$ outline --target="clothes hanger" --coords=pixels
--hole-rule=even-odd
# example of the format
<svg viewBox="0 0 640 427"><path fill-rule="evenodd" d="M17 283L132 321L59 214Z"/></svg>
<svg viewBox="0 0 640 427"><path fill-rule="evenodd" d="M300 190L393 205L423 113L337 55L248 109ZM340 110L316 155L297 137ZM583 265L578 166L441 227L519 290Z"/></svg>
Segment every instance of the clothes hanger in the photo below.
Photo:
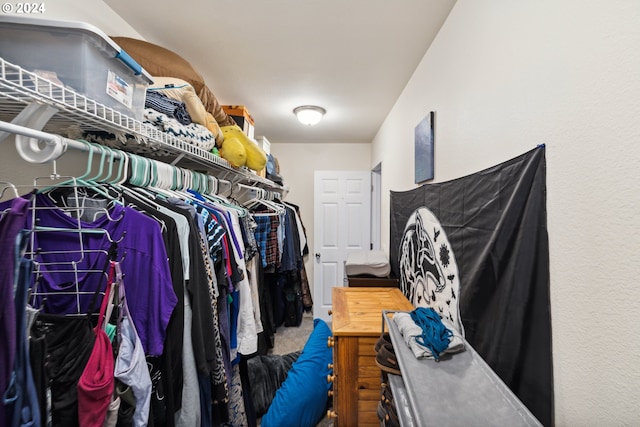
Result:
<svg viewBox="0 0 640 427"><path fill-rule="evenodd" d="M219 180L215 177L197 172L190 171L190 175L193 187L190 189L197 191L205 201L219 207L224 208L232 209L237 212L238 216L245 216L249 214L247 209L240 205L230 201L223 196L216 194L219 187L218 182ZM191 198L200 202L203 201L195 198L187 191L183 190L182 194L186 194ZM224 181L230 184L230 182Z"/></svg>
<svg viewBox="0 0 640 427"><path fill-rule="evenodd" d="M104 184L100 181L104 171L104 166L108 152L106 148L98 145L92 144L83 140L79 140L87 146L87 167L84 173L78 177L67 177L67 180L41 190L40 193L45 193L54 204L58 205L62 203L61 208L70 211L76 209L80 214L84 207L72 207L67 205L64 198L59 200L54 198L52 194L55 190L67 187L73 188L72 189L75 200L81 201L81 197L95 198L96 195L103 197L111 203L121 203L117 196L112 195L105 188ZM95 176L89 177L93 168L94 154L97 150L100 154L98 171ZM110 216L108 207L103 210L108 219L114 221L120 220ZM115 158L115 153L111 150L111 158ZM91 190L94 194L90 194L85 190Z"/></svg>
<svg viewBox="0 0 640 427"><path fill-rule="evenodd" d="M130 157L132 168L132 174L129 180L130 186L121 186L123 192L132 198L139 201L139 203L159 210L161 206L154 202L155 196L152 191L149 191L151 187L142 188L138 185L156 184L159 180L158 176L158 168L161 163L135 155L131 154ZM166 224L163 220L159 218L143 206L139 206L134 203L131 205L137 210L142 212L155 220L161 227L162 231L167 229Z"/></svg>
<svg viewBox="0 0 640 427"><path fill-rule="evenodd" d="M11 188L14 194L15 198L19 198L20 196L17 189L13 183L5 181L0 181L0 184L4 184L6 185L2 188L2 192L0 194L0 201L4 195L6 190ZM12 209L9 206L8 208L0 212L0 219L8 212Z"/></svg>
<svg viewBox="0 0 640 427"><path fill-rule="evenodd" d="M121 160L123 160L123 167L122 176L119 175L118 178L114 184L121 186L129 179L129 170L130 156L128 153L121 151L122 156Z"/></svg>
<svg viewBox="0 0 640 427"><path fill-rule="evenodd" d="M245 207L239 204L234 203L220 196L213 194L207 194L203 196L209 201L216 205L218 205L224 208L232 209L236 211L241 218L250 214L249 210Z"/></svg>
<svg viewBox="0 0 640 427"><path fill-rule="evenodd" d="M105 183L110 181L113 173L113 168L115 160L116 151L110 147L102 146L101 148L109 155L107 163L108 165L107 175L103 177L101 174L94 178L93 181Z"/></svg>
<svg viewBox="0 0 640 427"><path fill-rule="evenodd" d="M13 183L6 181L0 181L0 184L4 184L6 185L2 188L2 192L0 192L0 198L1 200L4 195L4 194L7 189L11 189L13 192L16 198L20 197L20 196L16 187Z"/></svg>
<svg viewBox="0 0 640 427"><path fill-rule="evenodd" d="M63 176L59 176L56 171L56 160L53 161L54 171L51 175L45 178L54 179L54 178L59 179L65 178L66 180L53 186L49 186L43 189L39 190L39 193L47 193L53 189L61 187L70 184L75 187L80 182L87 178L91 172L94 153L94 146L87 141L83 140L78 140L78 142L84 143L87 147L87 167L84 173L80 177ZM34 187L38 188L38 180L46 177L36 177L34 180ZM56 201L52 199L52 201Z"/></svg>
<svg viewBox="0 0 640 427"><path fill-rule="evenodd" d="M163 198L172 197L178 197L174 190L177 188L176 183L177 176L181 176L177 167L161 162L156 162L153 170L155 174L155 179L151 181L150 185L145 188L142 192L148 197L152 199L159 197Z"/></svg>
<svg viewBox="0 0 640 427"><path fill-rule="evenodd" d="M100 151L99 169L95 176L88 178L84 178L80 181L87 190L91 190L94 194L85 192L84 197L97 199L101 197L108 201L108 205L94 214L94 221L98 218L100 214L104 214L110 221L116 221L122 218L112 218L110 213L111 207L115 204L122 204L120 191L116 191L116 194L112 194L108 191L114 187L107 185L113 172L113 166L115 159L115 152L112 148L99 145L90 144L92 149ZM106 162L108 164L107 175L103 176ZM82 198L83 208L86 198Z"/></svg>
<svg viewBox="0 0 640 427"><path fill-rule="evenodd" d="M111 183L113 171L113 167L116 159L117 150L104 146L99 146L99 149L103 151L103 153L108 154L108 159L104 155L101 164L101 169L103 169L105 161L108 163L108 168L107 175L103 177L101 173L89 180L89 183L95 183L101 191L96 191L96 196L101 196L106 197L109 201L109 205L116 203L123 204L120 190L115 188ZM122 163L120 163L119 172L121 172L122 167ZM113 190L116 194L111 194L109 190Z"/></svg>
<svg viewBox="0 0 640 427"><path fill-rule="evenodd" d="M93 168L93 162L96 146L85 141L81 141L87 146L87 170L79 177L70 177L65 181L57 185L48 187L45 194L52 202L54 206L39 205L36 198L32 199L32 213L31 248L36 248L36 234L41 232L48 233L60 232L68 235L77 236L77 248L65 252L55 251L56 254L67 253L67 264L72 260L76 263L82 262L88 253L103 252L99 249L86 249L82 235L99 234L106 236L107 241L115 246L124 239L126 231L116 239L104 228L97 228L85 227L81 218L86 207L85 203L91 195L83 191L87 187L99 193L108 200L118 202L113 196L104 190L104 186L87 180ZM38 226L37 217L37 211L59 209L74 219L73 225L63 228ZM108 207L96 208L96 214L93 219L94 222L97 215L103 215L108 221L117 222L123 218L124 212L117 218L113 217L112 212ZM34 262L42 262L42 256L47 257L48 253L41 250L31 249L30 255ZM68 195L77 202L75 206L69 206L67 199ZM65 191L59 194L60 198L56 199L53 194L59 188ZM55 173L55 160L54 162L54 175L49 177L61 177ZM102 162L106 157L106 151L103 151ZM37 177L34 182L37 189ZM61 263L52 263L56 265Z"/></svg>
<svg viewBox="0 0 640 427"><path fill-rule="evenodd" d="M125 152L115 149L111 149L117 155L118 165L117 175L111 179L111 175L104 180L104 184L109 188L114 188L116 191L121 192L124 184L128 178L128 172L129 156Z"/></svg>
<svg viewBox="0 0 640 427"><path fill-rule="evenodd" d="M266 198L270 197L267 191L261 188L253 188L255 193L255 197L241 203L250 210L254 207L258 206L262 206L266 207L272 211L270 213L258 212L252 212L253 215L279 215L283 214L287 211L284 206Z"/></svg>
<svg viewBox="0 0 640 427"><path fill-rule="evenodd" d="M128 161L128 157L125 152L121 151L122 150L113 149L118 155L118 168L117 175L111 179L107 180L107 184L115 185L119 184L123 176L123 170L125 179L126 180Z"/></svg>

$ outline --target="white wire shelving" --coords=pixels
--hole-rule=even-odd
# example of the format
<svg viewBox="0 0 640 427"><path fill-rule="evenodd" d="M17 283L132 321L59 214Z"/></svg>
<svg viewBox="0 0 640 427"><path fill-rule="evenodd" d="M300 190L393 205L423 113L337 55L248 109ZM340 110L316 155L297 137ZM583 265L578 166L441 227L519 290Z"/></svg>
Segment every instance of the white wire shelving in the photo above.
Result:
<svg viewBox="0 0 640 427"><path fill-rule="evenodd" d="M199 171L234 182L242 182L282 192L289 189L255 174L246 168L234 168L224 159L142 122L110 108L68 88L39 76L5 60L0 56L0 120L73 139L81 138L86 134L102 135L101 144L185 168Z"/></svg>

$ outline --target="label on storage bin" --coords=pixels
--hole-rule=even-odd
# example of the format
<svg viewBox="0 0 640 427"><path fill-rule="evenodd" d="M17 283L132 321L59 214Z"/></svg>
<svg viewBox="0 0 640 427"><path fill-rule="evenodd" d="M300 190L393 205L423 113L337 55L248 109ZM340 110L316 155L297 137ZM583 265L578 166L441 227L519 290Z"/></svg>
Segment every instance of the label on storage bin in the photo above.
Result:
<svg viewBox="0 0 640 427"><path fill-rule="evenodd" d="M133 90L135 89L111 70L108 70L108 75L106 91L108 95L112 97L121 103L129 108L132 108L133 102Z"/></svg>

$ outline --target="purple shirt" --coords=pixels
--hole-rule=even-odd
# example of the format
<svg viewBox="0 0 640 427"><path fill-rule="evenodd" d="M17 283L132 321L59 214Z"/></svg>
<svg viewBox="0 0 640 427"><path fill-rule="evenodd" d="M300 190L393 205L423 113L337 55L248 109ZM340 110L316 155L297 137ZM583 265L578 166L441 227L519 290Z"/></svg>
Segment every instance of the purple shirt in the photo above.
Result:
<svg viewBox="0 0 640 427"><path fill-rule="evenodd" d="M73 232L47 231L35 233L36 246L42 252L34 258L40 263L42 278L37 285L37 292L71 291L67 294L38 296L40 305L45 297L44 312L63 314L85 312L90 309L93 292L98 288L104 292L106 284L105 276L101 272L106 271L108 251L112 240L117 241L117 256L124 274L127 299L132 318L146 354L156 356L162 355L167 324L177 301L172 285L167 256L159 223L132 208L115 205L109 212L109 218L105 215L90 223L80 221L83 233ZM78 221L57 208L46 195L38 194L36 198L38 207L48 207L52 209L38 209L39 227L78 229ZM87 293L76 299L76 275L73 264L68 261L76 261L79 291ZM93 305L94 313L99 310L99 300ZM48 251L57 251L63 253L45 253Z"/></svg>

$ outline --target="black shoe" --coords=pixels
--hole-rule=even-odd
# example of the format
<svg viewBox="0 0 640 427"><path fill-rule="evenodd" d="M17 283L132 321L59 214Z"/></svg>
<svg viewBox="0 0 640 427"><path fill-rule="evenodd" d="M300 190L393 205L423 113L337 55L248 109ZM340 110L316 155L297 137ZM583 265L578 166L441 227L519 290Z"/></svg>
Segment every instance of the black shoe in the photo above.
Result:
<svg viewBox="0 0 640 427"><path fill-rule="evenodd" d="M389 333L387 332L386 332L381 335L377 341L374 346L374 349L377 353L381 347L385 344L388 344L392 346L392 344Z"/></svg>
<svg viewBox="0 0 640 427"><path fill-rule="evenodd" d="M376 365L382 370L388 373L398 375L402 375L398 364L396 356L391 345L385 344L381 346L376 355Z"/></svg>

